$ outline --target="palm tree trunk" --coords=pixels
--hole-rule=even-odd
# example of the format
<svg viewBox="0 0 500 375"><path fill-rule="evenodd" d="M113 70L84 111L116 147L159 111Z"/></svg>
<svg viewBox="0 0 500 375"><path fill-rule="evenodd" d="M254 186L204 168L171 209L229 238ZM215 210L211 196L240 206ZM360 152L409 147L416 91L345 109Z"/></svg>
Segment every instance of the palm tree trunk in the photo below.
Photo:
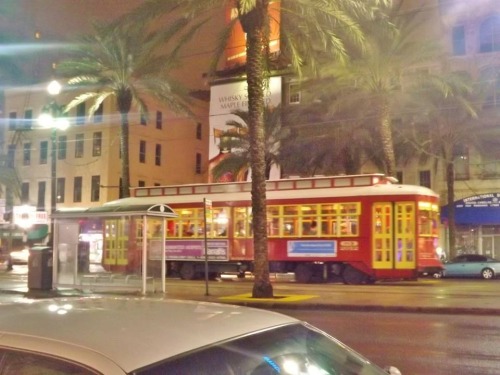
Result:
<svg viewBox="0 0 500 375"><path fill-rule="evenodd" d="M456 226L455 222L454 189L454 166L453 161L447 161L446 170L447 196L448 220L448 238L449 254L450 258L456 256Z"/></svg>
<svg viewBox="0 0 500 375"><path fill-rule="evenodd" d="M263 53L265 46L265 23L267 19L268 0L257 0L255 7L251 12L241 15L240 19L244 30L247 34L247 44L246 48L247 56L247 84L248 88L249 142L252 176L252 222L254 237L254 273L255 279L252 294L253 298L273 298L273 289L270 281L267 242L266 188L265 136L264 131L264 68Z"/></svg>
<svg viewBox="0 0 500 375"><path fill-rule="evenodd" d="M379 135L380 137L383 155L383 159L385 166L385 174L389 176L395 176L396 173L395 168L395 160L393 140L392 135L391 120L389 107L387 103L383 102L380 107L379 114Z"/></svg>
<svg viewBox="0 0 500 375"><path fill-rule="evenodd" d="M120 194L121 198L125 198L130 196L130 173L129 150L129 134L128 113L121 112L121 133L120 142L121 164L121 179Z"/></svg>

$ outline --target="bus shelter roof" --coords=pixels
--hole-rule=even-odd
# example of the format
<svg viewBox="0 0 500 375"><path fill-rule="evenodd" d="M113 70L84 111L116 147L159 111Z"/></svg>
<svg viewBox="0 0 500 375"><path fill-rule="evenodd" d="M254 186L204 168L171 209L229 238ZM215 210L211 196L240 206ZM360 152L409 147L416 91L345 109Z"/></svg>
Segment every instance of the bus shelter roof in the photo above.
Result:
<svg viewBox="0 0 500 375"><path fill-rule="evenodd" d="M168 205L159 203L161 204L130 204L126 205L122 204L107 204L98 207L65 209L57 210L53 215L54 218L61 219L78 218L87 217L85 218L108 217L135 216L145 216L164 217L168 218L173 217L177 217L177 214Z"/></svg>

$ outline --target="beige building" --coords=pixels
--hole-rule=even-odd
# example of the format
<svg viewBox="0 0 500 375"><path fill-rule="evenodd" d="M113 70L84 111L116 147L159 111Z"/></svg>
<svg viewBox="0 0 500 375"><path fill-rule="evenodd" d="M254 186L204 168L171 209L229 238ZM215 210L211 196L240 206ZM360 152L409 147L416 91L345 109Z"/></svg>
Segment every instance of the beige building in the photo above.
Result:
<svg viewBox="0 0 500 375"><path fill-rule="evenodd" d="M0 29L23 40L23 49L28 51L26 59L20 59L25 69L25 80L36 84L6 89L1 109L0 148L15 166L21 181L21 196L13 201L14 206L28 205L47 212L51 211L53 129L43 129L38 120L45 105L55 101L58 105L66 104L77 95L61 79L62 92L54 98L46 90L49 81L55 78L53 68L65 54L68 44L84 33L90 32L92 23L108 21L132 9L143 1L91 0L80 2L69 0L49 0L45 1L19 0L14 5L8 17L2 17ZM149 102L149 117L142 116L133 108L129 116L130 134L130 181L132 187L206 182L207 178L208 114L208 95L203 99L204 90L209 91L204 74L206 61L200 58L208 47L201 46L196 54L185 57L176 77L195 93L193 100L193 117L177 114L161 103ZM69 128L55 131L56 149L55 187L57 209L99 206L105 202L119 198L120 172L120 116L111 97L94 116L88 117L88 102L68 112ZM3 212L6 202L1 199ZM202 37L211 37L209 32ZM0 214L0 225L4 218Z"/></svg>
<svg viewBox="0 0 500 375"><path fill-rule="evenodd" d="M209 148L213 143L209 129L209 104L200 101L196 119L188 119L175 116L165 108L153 107L147 125L142 124L139 114L131 114L131 181L133 186L198 182L207 182ZM499 83L500 55L500 2L496 0L405 0L402 12L417 12L422 20L422 38L428 37L440 41L452 69L469 71L476 77L486 77ZM102 120L86 119L80 124L81 116L74 111L71 115L72 125L65 133L58 132L57 137L65 144L66 156L57 159L57 173L60 182L64 177L64 193L59 189L57 207L83 207L101 204L118 197L119 172L118 127L117 114L111 103L105 102ZM485 153L471 147L464 147L456 152L455 165L456 173L455 196L460 209L456 220L460 225L460 237L458 243L463 249L500 257L500 214L495 207L500 196L500 148L491 147L491 152ZM65 40L83 30L87 31L91 20L117 16L137 5L142 1L85 0L84 4L70 0L46 0L39 2L20 0L24 7L25 26L34 37L39 31L43 42L45 35L50 40L61 38ZM24 186L23 200L39 207L48 207L50 196L50 161L45 159L50 158L50 130L38 130L24 133L26 138L20 138L13 152ZM214 27L194 40L192 51L184 56L183 67L179 74L189 86L206 94L211 86L204 76L214 34L221 23L214 17ZM445 168L441 161L430 160L422 165L417 160L400 167L398 176L403 183L428 186L440 194L442 205L446 204ZM6 123L12 123L10 117L15 115L17 122L25 118L36 119L48 99L43 86L7 93L3 117ZM290 88L296 84L287 77L282 79L281 89L283 105L300 104L300 92ZM495 120L500 104L500 97L495 91L485 116ZM33 70L36 74L49 68L51 61L39 58L39 64ZM5 149L15 133L6 126ZM57 102L62 103L69 99L64 92ZM441 245L446 249L446 224ZM364 172L378 172L368 166ZM55 13L59 15L57 23L53 22ZM438 65L426 67L436 70ZM41 192L45 182L45 193Z"/></svg>

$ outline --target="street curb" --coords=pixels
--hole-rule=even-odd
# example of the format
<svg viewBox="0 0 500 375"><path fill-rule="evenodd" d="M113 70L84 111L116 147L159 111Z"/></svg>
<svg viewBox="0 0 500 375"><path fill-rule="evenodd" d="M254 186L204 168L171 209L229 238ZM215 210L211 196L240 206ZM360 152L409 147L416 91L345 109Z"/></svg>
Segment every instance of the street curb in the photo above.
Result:
<svg viewBox="0 0 500 375"><path fill-rule="evenodd" d="M469 308L453 307L425 307L403 306L362 305L336 304L316 304L312 303L294 304L287 303L285 304L272 302L268 303L256 302L220 301L218 302L248 307L252 307L264 309L295 310L307 310L330 311L360 311L364 312L411 313L439 314L462 315L469 315L498 316L500 313L500 309Z"/></svg>
<svg viewBox="0 0 500 375"><path fill-rule="evenodd" d="M489 309L485 308L447 307L411 306L399 306L347 304L303 302L264 301L240 300L228 298L227 296L211 296L165 295L164 298L183 300L191 300L201 302L211 302L263 309L288 310L307 310L330 311L350 311L400 313L414 313L437 314L493 316L500 316L500 309L494 308ZM33 299L58 298L75 298L89 296L98 296L123 295L116 293L95 293L89 294L70 290L63 292L56 290L30 290L26 291L5 289L0 289L0 294L15 295ZM151 298L155 298L154 294L144 296L132 293L128 293L127 295L139 297Z"/></svg>

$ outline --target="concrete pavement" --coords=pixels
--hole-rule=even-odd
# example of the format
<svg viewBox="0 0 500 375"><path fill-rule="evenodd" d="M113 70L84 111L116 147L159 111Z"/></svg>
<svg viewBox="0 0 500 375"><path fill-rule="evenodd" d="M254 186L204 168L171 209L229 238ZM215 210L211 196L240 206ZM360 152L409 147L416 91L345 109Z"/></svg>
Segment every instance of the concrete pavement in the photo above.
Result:
<svg viewBox="0 0 500 375"><path fill-rule="evenodd" d="M500 280L442 280L424 279L414 282L380 282L373 285L365 285L355 286L338 283L318 284L298 284L281 275L272 275L274 299L255 299L251 297L253 284L252 280L226 279L215 281L186 281L175 279L166 279L166 293L148 293L145 298L172 298L235 304L262 308L285 309L361 310L366 311L387 311L433 313L495 315L500 314ZM0 301L28 298L64 297L117 294L113 291L96 293L71 289L47 290L29 290L27 286L28 275L25 269L14 266L14 271L0 271Z"/></svg>

